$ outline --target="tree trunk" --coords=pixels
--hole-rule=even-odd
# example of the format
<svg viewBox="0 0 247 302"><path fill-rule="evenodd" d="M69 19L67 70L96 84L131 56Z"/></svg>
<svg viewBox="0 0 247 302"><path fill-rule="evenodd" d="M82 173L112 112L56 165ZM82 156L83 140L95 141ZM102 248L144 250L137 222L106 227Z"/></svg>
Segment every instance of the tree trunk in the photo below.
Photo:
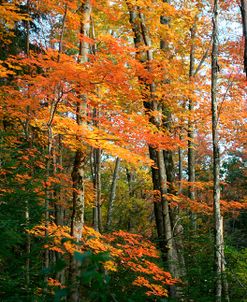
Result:
<svg viewBox="0 0 247 302"><path fill-rule="evenodd" d="M164 260L167 260L167 248L165 240L164 210L164 205L161 199L162 192L161 194L160 177L158 169L157 171L158 163L158 154L155 149L151 146L149 146L149 151L150 157L154 162L156 167L151 167L152 174L153 188L157 195L154 199L154 211L157 231L160 249L161 249ZM138 9L127 1L126 2L129 12L130 19L129 17L130 22L134 35L134 43L136 48L138 48L144 44L148 44L148 41L144 42L144 39L148 40L142 30L145 30L143 22L142 23L140 17L138 13ZM144 107L146 110L146 114L150 115L149 114L153 109L153 104L151 100L146 100L148 101L144 101ZM152 55L149 50L147 54L147 60L150 60ZM141 62L142 58L143 52L137 54ZM150 121L152 123L154 123L154 120L151 116ZM147 85L151 91L151 86L147 84Z"/></svg>
<svg viewBox="0 0 247 302"><path fill-rule="evenodd" d="M75 155L74 164L72 174L73 188L75 189L73 193L73 207L71 221L71 235L75 236L78 241L81 239L81 235L84 222L84 175L85 155L82 150L78 149ZM90 0L84 2L81 8L82 14L80 33L85 37L89 37L91 9L92 9ZM89 50L89 43L83 40L80 40L79 49L79 57L78 61L83 63L87 62L88 58ZM82 101L77 103L76 118L78 126L83 124L83 116L85 116L85 110L86 97L82 96Z"/></svg>
<svg viewBox="0 0 247 302"><path fill-rule="evenodd" d="M60 188L56 190L57 201L55 204L55 221L57 225L64 225L64 212L65 210L62 203L62 193L61 188ZM59 133L57 142L58 150L57 148L58 155L59 156L55 157L55 162L56 166L58 163L59 167L58 169L59 173L62 172L63 160L62 151L63 153L62 141L62 137Z"/></svg>
<svg viewBox="0 0 247 302"><path fill-rule="evenodd" d="M73 189L74 187L73 196L73 206L71 220L71 235L75 237L77 241L80 241L84 224L84 176L85 172L86 156L83 150L78 148L75 155L74 164L72 173ZM71 290L69 296L69 301L73 302L77 302L81 301L80 292L80 283L79 279L80 271L80 264L73 258L71 260L69 276L71 286ZM92 9L91 0L86 0L81 7L81 24L80 33L85 37L89 37L90 23L90 18ZM78 125L82 125L84 121L83 122L83 117L86 117L86 95L81 95L81 101L77 103L76 118ZM84 63L88 61L89 48L89 44L84 40L80 40L79 47L79 53L78 62Z"/></svg>
<svg viewBox="0 0 247 302"><path fill-rule="evenodd" d="M135 177L134 173L130 170L127 167L126 169L126 174L128 186L128 196L131 203L133 202L133 199L135 195L135 193L133 185ZM128 217L126 228L127 226L127 231L130 232L133 225L132 219L135 212L132 206L130 206L127 216L127 219Z"/></svg>
<svg viewBox="0 0 247 302"><path fill-rule="evenodd" d="M50 176L52 160L52 154L53 140L53 136L51 123L48 123L48 155L46 165L46 175L47 181ZM45 234L47 240L48 236L48 230L50 214L49 212L50 200L50 190L47 184L45 187L45 225L46 229ZM47 248L45 251L45 263L44 263L46 270L49 266L49 251ZM50 116L50 121L51 119L51 114ZM51 111L52 113L52 109L51 107Z"/></svg>
<svg viewBox="0 0 247 302"><path fill-rule="evenodd" d="M178 167L179 171L178 174L179 186L178 193L181 194L182 194L183 188L182 184L183 176L183 151L181 147L180 146L178 150L179 162ZM180 138L182 141L182 137L180 134Z"/></svg>
<svg viewBox="0 0 247 302"><path fill-rule="evenodd" d="M219 66L218 65L218 44L219 38L218 19L218 15L219 5L218 0L214 0L213 21L213 31L212 35L213 41L212 53L211 90L211 98L212 120L213 153L213 168L214 184L213 191L214 213L215 242L215 271L216 275L215 292L215 302L221 302L222 298L222 264L224 260L222 255L223 245L223 237L222 220L220 208L220 155L219 148L218 117L217 87Z"/></svg>
<svg viewBox="0 0 247 302"><path fill-rule="evenodd" d="M241 0L241 11L242 19L243 29L244 43L244 71L246 74L246 79L247 77L247 0Z"/></svg>
<svg viewBox="0 0 247 302"><path fill-rule="evenodd" d="M171 235L172 237L172 256L173 266L174 276L179 277L185 276L185 262L183 252L183 242L182 238L183 232L183 227L180 221L179 216L179 209L180 208L176 207L172 209L167 208L170 214L170 220L172 231ZM173 152L170 150L164 150L163 154L167 177L167 192L174 195L178 193L176 189L175 182L176 179L175 168L173 157ZM172 122L171 114L170 109L163 105L162 106L162 113L163 117L162 124L165 129L170 130L170 126ZM160 49L165 53L168 48L167 42L163 38L160 41ZM165 15L161 15L160 20L161 24L169 24L170 20ZM178 297L181 296L180 289L178 286L171 294ZM180 177L182 177L182 169L181 148L179 154L180 158L179 165L180 170L179 173ZM164 4L165 3L171 4L169 0L163 0ZM180 187L181 189L181 182Z"/></svg>
<svg viewBox="0 0 247 302"><path fill-rule="evenodd" d="M169 209L168 202L165 197L167 193L167 177L163 151L161 150L154 150L150 146L150 158L155 161L156 165L158 169L156 173L152 168L153 175L154 185L154 190L159 190L160 194L160 201L155 201L154 211L156 218L156 223L158 236L160 236L159 240L164 260L167 260L169 269L173 276L177 278L177 271L174 266L177 256L176 258L173 242L172 228L171 224L170 213ZM150 49L151 43L147 30L143 14L139 12L140 29L145 46L150 47L146 54L148 63L152 63L153 57L152 50ZM159 107L156 101L154 96L156 87L154 83L149 84L150 94L150 98L149 102L145 102L144 105L147 110L147 115L152 111L158 111ZM159 118L151 117L150 122L154 124L158 128L160 128L162 122Z"/></svg>
<svg viewBox="0 0 247 302"><path fill-rule="evenodd" d="M102 228L101 209L101 150L98 148L94 149L93 149L92 153L93 161L92 160L93 181L95 193L95 198L93 212L93 225L95 230L101 232Z"/></svg>
<svg viewBox="0 0 247 302"><path fill-rule="evenodd" d="M73 197L71 221L71 235L75 237L77 241L81 241L80 240L82 236L82 231L84 223L84 175L85 155L83 151L79 150L77 150L75 156L72 174L71 173L73 185Z"/></svg>
<svg viewBox="0 0 247 302"><path fill-rule="evenodd" d="M195 200L195 191L194 187L195 177L195 145L194 141L195 137L195 132L194 123L192 119L192 117L194 113L194 105L193 100L189 99L188 104L189 113L188 126L188 182L189 180L188 196L192 201ZM194 70L195 60L194 54L195 50L194 41L196 33L196 19L190 31L191 33L191 40L190 59L189 78L190 82L194 74ZM191 213L191 218L194 229L196 228L196 215L195 213Z"/></svg>
<svg viewBox="0 0 247 302"><path fill-rule="evenodd" d="M111 228L112 220L112 216L114 204L116 193L117 181L120 164L120 159L118 156L115 163L115 166L112 180L111 189L109 200L107 216L106 229L108 232Z"/></svg>
<svg viewBox="0 0 247 302"><path fill-rule="evenodd" d="M152 168L153 187L155 192L159 192L159 202L156 198L154 202L154 210L157 230L160 248L162 252L163 260L167 261L169 270L175 278L180 276L178 270L178 258L177 251L175 247L169 207L168 202L165 197L167 193L167 171L164 160L164 152L161 150L156 150L151 146L149 146L150 157L155 163L156 167ZM150 64L153 60L153 56L151 48L151 43L145 23L144 17L142 13L138 12L138 8L131 5L127 2L130 13L130 21L134 35L134 42L137 49L142 44L148 47L146 54L146 60L148 64L148 69L150 72ZM150 94L150 98L144 102L144 106L148 115L149 115L151 111L155 111L160 110L160 107L155 100L155 83L145 85L149 88ZM162 120L151 116L149 121L159 128L162 124ZM168 154L169 159L167 162L168 165L173 165L172 157ZM174 286L171 290L171 294L174 295ZM174 173L174 168L169 170L169 172Z"/></svg>

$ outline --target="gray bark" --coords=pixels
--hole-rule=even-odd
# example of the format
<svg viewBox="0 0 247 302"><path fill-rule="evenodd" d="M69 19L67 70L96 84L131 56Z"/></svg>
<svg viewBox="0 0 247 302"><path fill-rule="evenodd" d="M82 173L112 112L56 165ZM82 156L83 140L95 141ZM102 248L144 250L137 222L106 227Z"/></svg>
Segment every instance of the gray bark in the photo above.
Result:
<svg viewBox="0 0 247 302"><path fill-rule="evenodd" d="M188 182L189 180L188 196L192 201L195 200L195 191L194 187L195 177L195 145L194 141L195 137L195 129L194 124L192 120L192 116L194 112L194 105L193 100L189 99L188 110L189 108L188 130ZM191 29L191 41L190 58L189 79L190 79L190 81L194 74L195 63L195 59L194 55L195 51L194 41L196 33L196 19ZM196 228L196 215L195 213L191 213L191 218L193 227Z"/></svg>
<svg viewBox="0 0 247 302"><path fill-rule="evenodd" d="M62 193L60 188L55 191L56 196L55 211L55 221L57 225L64 225L64 214L65 210L62 205ZM59 164L60 167L64 166L63 165L63 158L62 153L63 149L62 144L62 137L59 133L57 143L57 147L58 157L57 155L56 157L54 153L54 162L55 165ZM61 171L60 169L62 168L58 168L59 173ZM54 172L57 172L57 169L54 169Z"/></svg>
<svg viewBox="0 0 247 302"><path fill-rule="evenodd" d="M155 197L154 204L154 210L156 225L157 232L159 241L159 245L162 252L163 258L165 260L167 260L167 248L165 240L164 210L164 205L162 200L161 202L160 177L159 172L156 167L158 167L158 155L155 149L151 146L149 146L149 151L150 157L154 162L156 166L151 168L152 174L153 188L155 192L159 192L160 198L159 196L160 201L158 203ZM136 6L131 5L127 0L126 2L128 7L130 18L130 23L132 27L132 30L134 34L134 44L137 49L144 44L148 45L149 41L147 41L147 37L145 34L145 27L142 21L141 25L141 19ZM153 102L150 100L144 100L144 107L147 115L153 110ZM141 61L143 61L144 54L145 53L141 52L137 54L137 58ZM145 61L149 59L150 61L150 50L146 55ZM156 121L151 117L149 122L153 123ZM149 85L150 91L153 88ZM139 78L140 82L143 80Z"/></svg>
<svg viewBox="0 0 247 302"><path fill-rule="evenodd" d="M180 208L176 207L170 210L168 206L168 209L170 216L172 231L171 235L172 237L172 254L170 257L172 257L173 265L174 276L179 277L185 276L185 262L183 252L183 242L182 238L183 232L183 227L180 221L179 216L179 209ZM168 186L167 187L167 192L174 195L178 193L176 189L175 182L176 178L175 173L175 167L173 157L173 152L169 150L165 150L163 156L164 154L164 161L166 170ZM165 129L170 130L172 119L170 109L163 105L162 107L163 119L162 123ZM180 148L179 153L179 171L180 181L182 178L182 152ZM168 49L167 42L163 39L161 39L160 44L160 49L165 53ZM178 287L173 289L174 292L171 292L172 295L177 297L181 296L181 289ZM161 16L160 20L161 24L169 24L170 20L165 16ZM170 0L162 0L166 3L170 3ZM165 80L169 83L169 78ZM181 182L180 184L180 191L181 189ZM169 258L169 253L167 257Z"/></svg>
<svg viewBox="0 0 247 302"><path fill-rule="evenodd" d="M72 204L71 227L71 235L75 237L77 241L81 241L80 240L82 236L82 231L84 224L84 178L85 170L84 172L85 166L85 155L82 150L78 149L76 152L74 160L73 169L71 174L73 185L73 197ZM77 119L77 124L82 126L82 117L84 114L84 108L83 104L79 103L77 105L77 113L76 111Z"/></svg>
<svg viewBox="0 0 247 302"><path fill-rule="evenodd" d="M220 208L220 157L219 144L218 121L218 102L217 97L218 75L219 70L218 61L219 34L218 23L218 17L219 5L218 0L214 0L213 21L213 31L212 35L213 39L212 53L211 57L212 61L211 72L211 98L212 120L213 153L213 170L214 182L213 191L214 213L215 242L215 271L216 275L215 292L215 302L222 302L222 264L224 260L222 252L223 248L223 237L222 220Z"/></svg>
<svg viewBox="0 0 247 302"><path fill-rule="evenodd" d="M85 153L81 149L77 149L75 156L74 163L72 174L73 188L75 189L73 193L73 206L71 220L71 235L75 237L77 241L80 241L84 224L84 182L85 166L86 160ZM77 302L81 301L80 292L80 284L79 280L80 268L80 264L73 258L71 262L69 275L70 283L72 286L69 297L69 301L73 302ZM86 0L81 7L81 24L80 33L85 36L89 38L90 24L90 18L92 9L91 0ZM86 117L86 96L82 94L81 99L77 104L76 117L78 125L82 125L84 121L82 117ZM89 48L89 44L83 40L81 40L79 46L79 53L78 62L84 63L88 61ZM78 136L78 140L80 139Z"/></svg>
<svg viewBox="0 0 247 302"><path fill-rule="evenodd" d="M157 230L160 248L162 252L164 261L167 261L169 269L173 276L176 277L181 276L178 270L178 257L174 242L169 205L165 197L167 193L167 171L170 173L174 173L174 168L167 170L164 159L164 154L163 150L156 150L151 146L149 146L150 157L155 163L158 169L152 168L152 172L153 186L154 190L160 192L160 201L154 201L154 210ZM135 37L134 41L137 48L139 47L141 43L148 47L145 60L148 64L148 70L151 71L150 64L153 59L153 54L151 48L151 41L145 23L145 19L143 13L139 12L137 8L130 6L127 1L130 12L130 21ZM155 99L155 92L156 88L154 83L146 84L150 91L150 99L144 102L144 106L148 115L152 111L162 110ZM162 126L162 119L150 117L150 122L154 124L158 128ZM168 154L169 160L167 161L168 165L173 165L173 161L170 160L173 157ZM143 59L144 55L138 54Z"/></svg>
<svg viewBox="0 0 247 302"><path fill-rule="evenodd" d="M118 175L120 164L120 158L118 157L116 158L115 167L114 169L112 181L110 194L109 199L108 209L107 216L106 229L108 232L111 228L112 222L112 216L114 204L116 194L117 182Z"/></svg>
<svg viewBox="0 0 247 302"><path fill-rule="evenodd" d="M53 140L53 132L52 125L57 106L60 100L59 98L52 104L51 105L50 110L50 114L49 119L47 125L48 131L47 136L48 134L48 155L46 165L46 175L47 181L51 175L52 160ZM50 193L50 189L46 184L45 191L45 223L46 229L45 234L46 238L48 235L48 230L50 215L49 206L50 208L50 200L52 196L51 191ZM45 268L49 268L49 251L47 248L45 251Z"/></svg>
<svg viewBox="0 0 247 302"><path fill-rule="evenodd" d="M102 230L101 211L101 150L98 148L92 150L92 163L93 179L93 183L95 192L95 196L93 212L93 224L94 228L97 232Z"/></svg>
<svg viewBox="0 0 247 302"><path fill-rule="evenodd" d="M164 154L162 150L152 150L150 153L151 159L156 160L156 164L158 168L158 175L154 175L153 180L158 183L154 183L154 190L160 190L160 201L158 205L156 200L154 210L156 217L156 221L157 229L161 246L161 249L165 255L165 260L167 260L169 269L173 275L177 277L177 272L174 266L177 256L176 257L173 242L172 229L171 224L169 208L168 202L165 197L167 193L167 179L166 168L164 158ZM145 46L150 47L147 51L147 61L150 63L153 59L153 54L151 48L151 43L145 23L144 17L142 13L139 13L141 32ZM151 82L150 87L150 104L148 108L145 102L146 109L150 109L155 111L160 110L154 96L155 90L155 84ZM150 121L158 128L161 126L162 122L159 118L151 118Z"/></svg>
<svg viewBox="0 0 247 302"><path fill-rule="evenodd" d="M84 222L84 173L85 155L82 150L78 149L75 155L74 165L72 175L73 186L75 189L73 193L73 207L71 221L71 234L79 241L82 235L82 230ZM82 6L82 13L81 28L80 30L83 35L89 37L91 9L92 11L91 1L87 0ZM77 107L76 116L78 125L82 125L83 121L83 116L85 116L85 108L86 98L87 97L83 96L81 102L77 102ZM88 60L89 47L88 43L84 41L80 41L79 50L79 61L83 63Z"/></svg>
<svg viewBox="0 0 247 302"><path fill-rule="evenodd" d="M132 203L133 198L135 194L133 186L134 179L134 175L132 171L127 168L126 169L126 176L128 184L128 191L129 199ZM132 227L132 221L133 211L132 207L130 207L127 216L128 216L127 219L128 217L126 228L127 226L127 231L130 232Z"/></svg>
<svg viewBox="0 0 247 302"><path fill-rule="evenodd" d="M178 167L179 171L178 174L179 186L178 193L181 194L183 189L182 187L183 173L183 151L181 147L179 147L178 152L179 160ZM180 134L180 140L182 140L182 134Z"/></svg>
<svg viewBox="0 0 247 302"><path fill-rule="evenodd" d="M172 225L170 215L170 211L168 201L166 200L167 188L167 178L164 159L163 152L161 151L157 151L158 167L159 168L160 184L161 198L163 205L164 232L165 239L167 252L167 256L168 266L170 271L174 277L181 277L180 273L178 269L178 256L177 251L175 247L174 237L173 236Z"/></svg>
<svg viewBox="0 0 247 302"><path fill-rule="evenodd" d="M74 189L73 194L72 212L71 219L71 235L75 237L77 241L81 241L80 240L82 236L82 231L84 223L84 178L85 154L81 150L77 150L75 156L73 167L73 170L71 176L72 176L73 188Z"/></svg>

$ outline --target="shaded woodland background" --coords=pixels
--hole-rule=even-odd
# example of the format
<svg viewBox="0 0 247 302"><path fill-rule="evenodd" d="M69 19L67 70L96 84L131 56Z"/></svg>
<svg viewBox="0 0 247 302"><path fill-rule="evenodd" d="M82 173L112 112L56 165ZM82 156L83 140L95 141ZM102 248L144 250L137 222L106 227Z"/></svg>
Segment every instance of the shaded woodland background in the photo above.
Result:
<svg viewBox="0 0 247 302"><path fill-rule="evenodd" d="M11 1L0 1L0 243L0 301L72 301L191 301L200 302L247 301L247 195L246 112L247 38L247 1L157 0L75 1L43 0Z"/></svg>

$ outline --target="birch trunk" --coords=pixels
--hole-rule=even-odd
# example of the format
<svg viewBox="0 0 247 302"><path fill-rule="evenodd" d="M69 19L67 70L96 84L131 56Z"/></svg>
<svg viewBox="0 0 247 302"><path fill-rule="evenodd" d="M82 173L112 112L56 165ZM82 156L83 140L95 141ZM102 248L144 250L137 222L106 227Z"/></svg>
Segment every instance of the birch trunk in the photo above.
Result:
<svg viewBox="0 0 247 302"><path fill-rule="evenodd" d="M73 188L75 189L73 193L73 207L71 221L71 235L76 237L78 241L81 239L84 222L84 176L85 154L81 149L77 149L75 156L74 163L72 174ZM83 36L89 37L90 23L91 9L92 11L91 1L89 0L82 5L82 14L81 27L80 31ZM82 101L77 103L76 119L78 125L82 125L83 121L83 116L85 116L85 109L86 97L82 96ZM81 39L79 47L79 61L83 63L87 62L88 58L89 50L89 44Z"/></svg>
<svg viewBox="0 0 247 302"><path fill-rule="evenodd" d="M78 148L75 155L74 164L72 174L73 188L75 189L73 193L73 206L71 220L71 235L75 237L78 242L81 240L84 223L84 181L86 158L84 151L82 149ZM72 285L69 297L69 301L73 302L77 302L81 301L80 292L80 283L79 279L80 271L80 264L73 258L71 261L69 276L71 286ZM91 12L92 10L91 0L86 0L81 7L81 26L80 31L81 35L85 37L89 37ZM78 125L82 125L84 121L82 117L86 118L86 96L82 94L81 101L77 103L76 118ZM84 63L88 61L89 48L89 44L84 40L80 40L79 49L79 53L78 62Z"/></svg>
<svg viewBox="0 0 247 302"><path fill-rule="evenodd" d="M81 241L80 240L82 236L82 231L84 223L84 175L85 155L83 151L79 150L77 150L75 155L72 174L71 173L73 185L74 192L73 190L73 197L71 221L71 235L75 237L77 241Z"/></svg>
<svg viewBox="0 0 247 302"><path fill-rule="evenodd" d="M213 168L214 184L213 191L214 213L215 242L215 271L216 275L215 292L215 302L222 302L222 264L224 260L222 255L223 245L223 237L222 220L220 208L220 159L219 144L218 121L218 105L217 94L218 74L219 70L218 61L218 43L219 39L218 18L219 5L218 0L214 0L213 21L213 31L212 36L213 40L212 53L211 58L212 56L211 69L212 67L211 76L211 99L212 121L213 154Z"/></svg>

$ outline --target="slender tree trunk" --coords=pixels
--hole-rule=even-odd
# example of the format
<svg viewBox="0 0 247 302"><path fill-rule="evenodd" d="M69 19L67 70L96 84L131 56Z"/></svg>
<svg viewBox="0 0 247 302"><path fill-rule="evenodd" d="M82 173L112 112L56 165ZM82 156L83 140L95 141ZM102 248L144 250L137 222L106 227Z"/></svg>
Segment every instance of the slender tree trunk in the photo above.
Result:
<svg viewBox="0 0 247 302"><path fill-rule="evenodd" d="M161 199L163 204L164 226L166 247L167 249L167 257L168 265L170 270L173 275L174 276L178 277L177 267L176 266L177 256L176 252L174 248L174 242L171 223L170 214L170 212L168 202L165 197L167 193L167 178L164 159L163 152L161 151L157 151L157 159L159 171L159 181L160 185Z"/></svg>
<svg viewBox="0 0 247 302"><path fill-rule="evenodd" d="M53 148L53 131L52 126L54 118L57 108L58 105L61 100L60 90L58 87L57 95L57 99L53 101L51 105L50 106L50 112L49 119L47 123L48 141L48 157L46 165L46 173L47 179L50 177L52 165L53 161L52 162ZM52 195L48 186L46 184L45 193L45 215L46 237L48 236L48 232L47 230L49 223L49 216L50 216L49 212L50 200L52 196ZM65 24L67 12L67 4L66 6L63 18L61 34L60 35L60 44L57 61L59 62L60 58L60 54L63 52L62 46ZM45 268L49 268L49 251L47 248L45 251ZM29 49L29 47L26 48Z"/></svg>
<svg viewBox="0 0 247 302"><path fill-rule="evenodd" d="M71 235L75 237L78 242L82 239L82 232L84 224L84 190L85 158L85 154L82 150L78 149L75 155L73 169L71 176L72 176L73 188L73 199L71 221ZM80 272L80 263L71 257L70 263L69 274L69 278L71 286L71 289L69 297L69 301L74 302L80 302L80 283L78 279ZM79 125L82 123L81 118L82 114L84 114L84 106L81 104L77 104L77 122Z"/></svg>
<svg viewBox="0 0 247 302"><path fill-rule="evenodd" d="M61 215L61 207L60 202L59 204L61 194L60 193L60 188L54 188L53 191L54 209L55 223L58 225L63 225L63 223ZM61 159L62 154L60 153L60 145L61 143L60 134L57 139L54 138L53 157L53 175L56 175L58 171L57 168L58 163L62 160Z"/></svg>
<svg viewBox="0 0 247 302"><path fill-rule="evenodd" d="M27 291L29 291L30 279L30 262L31 242L31 238L29 233L27 231L26 236L26 287ZM29 57L30 51L30 22L28 19L26 22L26 53L27 57ZM29 228L30 220L30 213L29 204L28 200L26 201L25 202L25 212L26 226L27 230ZM26 122L25 129L26 140L28 141L29 139L29 129L28 124L29 126L29 117ZM27 14L29 17L30 11L30 0L27 0ZM27 106L27 110L28 116L30 110L29 106ZM31 148L31 143L30 146Z"/></svg>
<svg viewBox="0 0 247 302"><path fill-rule="evenodd" d="M154 198L154 213L155 217L156 227L159 243L159 247L162 253L162 257L164 262L167 262L167 252L168 248L166 244L165 237L164 213L164 203L162 199L161 198L160 181L159 172L157 169L158 165L157 153L155 149L149 146L149 150L150 158L156 163L156 167L152 167L151 169L152 175L153 189L155 193Z"/></svg>
<svg viewBox="0 0 247 302"><path fill-rule="evenodd" d="M168 202L165 197L167 193L167 172L164 160L164 152L161 150L157 151L149 145L150 158L155 162L158 169L152 168L153 187L155 192L159 192L160 201L155 200L154 205L154 209L157 231L159 239L160 248L162 252L164 261L167 261L169 269L173 276L176 277L180 276L178 269L178 258L177 251L175 247L169 207ZM142 13L138 11L138 8L134 7L127 2L130 13L130 22L135 36L134 41L137 49L142 43L149 48L146 52L146 60L148 64L148 69L150 72L150 64L153 60L153 56L151 48L151 43L145 23L145 19ZM144 106L148 115L154 110L156 111L160 109L155 99L155 83L147 84L150 91L150 99L144 102ZM159 128L162 124L162 119L150 117L150 122ZM175 291L171 287L171 294L175 296Z"/></svg>
<svg viewBox="0 0 247 302"><path fill-rule="evenodd" d="M126 170L126 174L128 186L128 191L129 199L132 203L133 198L135 194L133 186L134 178L134 173L130 170L127 167ZM133 224L132 223L133 209L132 205L129 209L128 214L127 227L127 231L130 232Z"/></svg>
<svg viewBox="0 0 247 302"><path fill-rule="evenodd" d="M82 235L82 230L84 223L84 178L85 152L78 148L75 155L74 164L73 168L72 175L73 186L75 189L73 193L73 207L71 221L71 234L79 241ZM81 8L82 14L80 33L85 37L89 37L90 25L90 19L92 7L91 4L91 0L86 0ZM83 118L86 115L85 110L86 96L82 96L81 101L77 103L76 118L78 126L83 124ZM79 49L79 57L78 61L83 63L88 61L89 48L89 44L84 40L80 40Z"/></svg>
<svg viewBox="0 0 247 302"><path fill-rule="evenodd" d="M112 222L112 216L114 204L116 193L117 181L120 164L120 159L118 156L116 159L114 171L112 181L110 194L108 208L107 216L106 229L108 232L111 228Z"/></svg>
<svg viewBox="0 0 247 302"><path fill-rule="evenodd" d="M94 206L93 211L93 226L95 230L101 232L102 230L102 223L101 202L101 154L102 152L100 148L92 148L91 159L91 166L93 183L95 194ZM99 109L95 108L94 107L93 112L94 121L93 124L94 126L99 127L99 116L100 114Z"/></svg>
<svg viewBox="0 0 247 302"><path fill-rule="evenodd" d="M92 175L95 193L95 198L93 212L93 225L95 230L101 232L102 230L102 219L101 198L101 156L102 150L99 148L93 148L92 153L91 163L92 167ZM94 126L99 127L99 122L100 112L99 108L94 108L93 111L94 123L93 121ZM90 36L94 41L96 36L95 31L93 19L91 17L91 23L90 21L91 29ZM96 55L96 48L95 44L91 46L91 52Z"/></svg>
<svg viewBox="0 0 247 302"><path fill-rule="evenodd" d="M247 0L241 0L241 11L242 19L243 29L244 43L244 71L246 74L246 79L247 77Z"/></svg>
<svg viewBox="0 0 247 302"><path fill-rule="evenodd" d="M194 113L194 104L192 99L189 99L188 104L189 113L188 126L188 182L189 180L188 196L192 201L195 200L195 191L194 187L195 177L195 145L194 141L195 137L195 130L194 123L192 119L192 117ZM190 59L189 78L191 82L191 80L194 74L195 59L194 55L195 51L195 47L194 43L196 32L196 19L190 31L191 33L191 40ZM196 228L196 215L195 213L191 213L191 218L194 229Z"/></svg>
<svg viewBox="0 0 247 302"><path fill-rule="evenodd" d="M93 225L95 230L100 232L102 231L101 206L101 149L97 148L93 149L92 153L93 157L92 166L93 164L93 181L95 193L95 198L93 212Z"/></svg>
<svg viewBox="0 0 247 302"><path fill-rule="evenodd" d="M164 159L164 154L162 150L157 151L150 147L150 158L154 160L158 168L157 173L152 168L154 185L154 190L159 190L160 194L160 201L154 203L154 211L156 218L157 233L158 233L161 250L163 253L163 259L168 261L168 266L172 274L177 277L177 271L174 266L176 256L174 255L175 253L173 243L172 229L171 224L170 213L169 209L168 202L165 197L167 193L167 180L166 169ZM149 47L149 50L147 50L147 60L150 65L153 59L153 55L151 49L151 42L147 30L143 14L139 13L140 30L145 46ZM149 102L145 102L144 105L146 109L148 115L152 111L156 111L160 110L158 105L155 99L155 90L156 88L154 83L149 84L150 94L150 98ZM150 122L159 128L162 122L159 118L150 118Z"/></svg>
<svg viewBox="0 0 247 302"><path fill-rule="evenodd" d="M180 146L178 150L179 162L178 167L179 171L178 174L179 186L178 193L181 194L183 189L182 183L183 177L183 151L181 147ZM180 140L182 140L182 136L180 134Z"/></svg>
<svg viewBox="0 0 247 302"><path fill-rule="evenodd" d="M65 212L62 202L62 191L60 187L59 189L55 191L57 199L55 205L55 221L57 225L64 225L64 210ZM59 165L58 172L62 172L63 160L63 152L62 141L62 137L60 134L58 135L57 148L58 156L55 157L55 164L56 166ZM57 173L57 168L56 171Z"/></svg>
<svg viewBox="0 0 247 302"><path fill-rule="evenodd" d="M185 262L183 252L183 242L182 238L183 232L183 227L180 221L179 214L179 206L172 209L168 209L170 216L172 232L172 256L174 276L179 277L185 276ZM175 167L173 157L173 152L169 150L164 150L163 154L167 177L167 181L168 183L167 188L167 192L174 195L178 193L176 189L175 182L176 178L175 171ZM172 122L170 109L163 105L162 108L163 119L162 121L164 129L170 130L170 126ZM165 54L168 49L168 46L166 41L164 38L160 40L160 48ZM182 152L180 148L179 159L179 175L182 179ZM160 18L160 23L164 25L168 25L170 21L164 14ZM179 297L182 295L181 290L178 286L171 295ZM170 4L170 0L163 0L164 3ZM181 182L180 187L181 189Z"/></svg>
<svg viewBox="0 0 247 302"><path fill-rule="evenodd" d="M60 188L56 192L56 198L55 217L55 221L57 225L59 225L63 226L65 223L64 218L65 220L65 210L63 204L63 191L60 186ZM58 151L58 156L55 163L59 165L58 171L62 173L63 161L63 152L62 139L62 135L58 134L58 140L57 144L58 148L57 153ZM65 269L61 269L63 270L57 272L56 275L56 279L60 281L62 283L60 284L65 284L66 275L65 274ZM61 259L62 255L59 253L56 254L56 260Z"/></svg>
<svg viewBox="0 0 247 302"><path fill-rule="evenodd" d="M168 25L170 20L165 15L161 15L163 16L160 16L160 23L164 25ZM166 41L163 39L161 39L160 42L160 49L165 50L167 50L168 45ZM163 0L164 3L166 3L170 4L170 0Z"/></svg>
<svg viewBox="0 0 247 302"><path fill-rule="evenodd" d="M78 148L75 155L74 164L72 174L73 188L75 189L73 192L73 206L71 220L71 235L75 237L78 242L81 240L84 223L84 178L85 172L86 156L83 150ZM77 302L81 301L80 292L80 283L79 279L80 271L80 264L73 258L71 261L70 267L69 276L71 287L69 298L69 302ZM85 37L89 37L90 25L90 18L92 9L91 0L86 0L81 7L81 26L80 31L81 35ZM84 122L83 117L86 118L86 96L82 94L81 99L82 100L77 103L76 116L77 123L80 127ZM79 52L78 63L84 63L88 61L89 45L86 41L81 39L79 45ZM78 140L80 139L78 136Z"/></svg>
<svg viewBox="0 0 247 302"><path fill-rule="evenodd" d="M46 166L46 176L47 180L50 176L50 173L52 161L52 153L53 139L52 126L50 122L48 125L48 154ZM48 235L49 217L50 216L49 212L50 200L50 190L48 186L49 185L46 185L45 190L45 225L46 229L45 234L47 239ZM49 251L47 248L45 251L45 268L47 269L49 266ZM51 117L51 113L50 111L50 115Z"/></svg>
<svg viewBox="0 0 247 302"><path fill-rule="evenodd" d="M26 289L29 290L30 280L30 261L31 243L31 238L29 233L27 233L26 244ZM25 203L25 211L26 227L28 230L30 222L30 217L29 204L27 200Z"/></svg>
<svg viewBox="0 0 247 302"><path fill-rule="evenodd" d="M159 243L160 248L162 252L162 256L164 260L167 260L167 246L165 241L165 237L164 212L164 205L161 199L161 193L160 178L158 168L157 170L158 164L158 159L156 150L151 146L149 146L149 151L150 157L154 162L156 166L151 168L152 174L152 179L154 192L156 192L156 196L154 198L154 211L157 231ZM134 35L134 44L137 49L144 44L147 44L143 41L143 37L140 16L139 18L137 7L132 5L129 1L125 1L128 7L130 24L131 24ZM153 109L153 103L149 100L144 101L144 107L148 116ZM140 61L142 60L143 52L139 52L137 55ZM150 118L150 122L154 123L153 118ZM150 58L150 53L146 55ZM139 78L140 82L143 80Z"/></svg>
<svg viewBox="0 0 247 302"><path fill-rule="evenodd" d="M93 228L97 231L99 231L98 216L97 196L96 187L96 183L95 160L95 150L97 149L92 148L90 154L90 164L92 180L93 184L94 194L94 200L93 213L92 222Z"/></svg>
<svg viewBox="0 0 247 302"><path fill-rule="evenodd" d="M216 274L215 293L215 302L221 302L222 298L222 264L224 260L223 257L222 250L224 249L223 244L223 237L222 220L220 208L220 153L219 148L218 117L218 102L217 98L218 76L219 69L218 62L218 48L219 38L218 19L219 5L218 0L214 0L213 21L213 31L212 35L213 39L212 55L211 88L211 97L212 119L212 126L213 148L213 167L214 185L213 190L214 212L215 243L215 270Z"/></svg>
<svg viewBox="0 0 247 302"><path fill-rule="evenodd" d="M84 224L84 177L85 171L84 173L85 165L85 153L81 150L77 150L75 155L72 174L71 173L73 185L73 197L71 221L71 235L75 237L77 241L81 241L80 240L82 236L82 231Z"/></svg>

